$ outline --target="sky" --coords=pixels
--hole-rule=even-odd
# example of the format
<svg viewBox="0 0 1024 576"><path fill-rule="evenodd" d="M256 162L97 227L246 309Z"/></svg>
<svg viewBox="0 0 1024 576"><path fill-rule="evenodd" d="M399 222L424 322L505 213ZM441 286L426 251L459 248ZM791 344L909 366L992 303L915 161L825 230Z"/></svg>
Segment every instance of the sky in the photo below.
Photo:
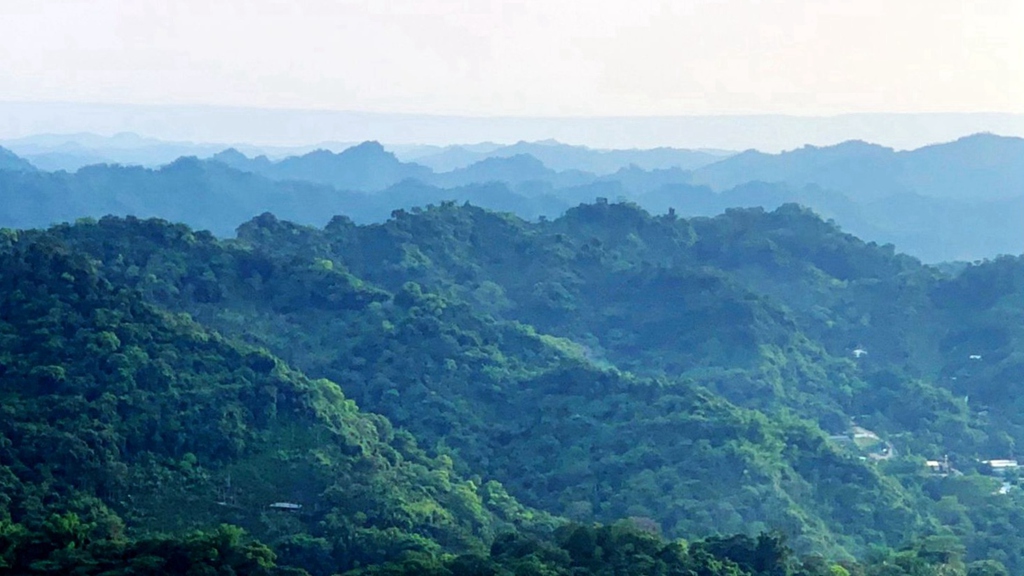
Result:
<svg viewBox="0 0 1024 576"><path fill-rule="evenodd" d="M0 99L9 102L72 102L247 107L476 116L635 116L764 114L809 115L890 112L1024 112L1024 0L522 0L514 2L487 0L85 0L3 0L0 4Z"/></svg>

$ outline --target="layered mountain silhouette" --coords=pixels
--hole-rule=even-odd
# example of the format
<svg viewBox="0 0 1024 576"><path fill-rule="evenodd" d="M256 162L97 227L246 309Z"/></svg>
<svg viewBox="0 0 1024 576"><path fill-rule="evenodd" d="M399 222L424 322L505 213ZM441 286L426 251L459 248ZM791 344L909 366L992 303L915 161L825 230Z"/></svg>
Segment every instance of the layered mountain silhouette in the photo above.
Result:
<svg viewBox="0 0 1024 576"><path fill-rule="evenodd" d="M875 200L888 196L907 193L966 201L982 201L1003 199L1024 195L1024 139L978 134L947 143L934 145L910 151L898 151L862 142L849 142L829 147L807 147L775 155L748 151L695 171L691 182L708 185L717 190L723 190L751 180L786 183L798 187L812 184L846 194L857 200Z"/></svg>
<svg viewBox="0 0 1024 576"><path fill-rule="evenodd" d="M586 147L569 145L552 140L535 142L520 142L505 147L496 144L472 146L452 146L430 151L414 151L405 155L407 159L429 167L438 172L446 172L466 167L487 158L504 158L522 155L528 155L536 158L554 170L579 170L602 175L614 173L620 169L633 165L648 170L669 168L694 169L713 163L732 154L728 151L710 151L669 148L609 150L599 150Z"/></svg>
<svg viewBox="0 0 1024 576"><path fill-rule="evenodd" d="M1020 251L1024 243L1024 229L1018 223L1024 199L1024 140L981 134L911 151L898 151L857 141L824 148L808 147L775 155L748 151L691 171L679 167L647 169L633 164L604 174L573 168L558 171L532 155L492 156L443 173L419 164L404 162L376 142L367 142L338 153L320 150L279 160L248 156L236 149L224 150L206 160L184 158L158 169L104 165L87 167L73 173L33 172L31 165L10 153L2 156L9 169L0 173L0 188L6 200L0 211L0 224L8 226L39 226L86 216L97 217L109 214L165 217L228 236L240 222L267 210L300 223L323 225L332 215L343 214L360 223L385 220L393 210L452 200L510 212L529 219L554 218L575 205L600 198L632 201L654 212L673 211L682 216L713 216L728 208L760 206L770 210L790 201L807 206L861 237L889 244L927 261L971 260ZM560 149L560 145L540 143L541 148Z"/></svg>
<svg viewBox="0 0 1024 576"><path fill-rule="evenodd" d="M298 180L330 185L343 190L379 190L407 179L423 179L432 174L430 170L419 165L401 162L377 142L366 142L337 153L326 150L317 150L301 156L290 157L273 163L263 155L251 160L236 150L230 149L215 155L213 159L240 170L259 174L275 180Z"/></svg>

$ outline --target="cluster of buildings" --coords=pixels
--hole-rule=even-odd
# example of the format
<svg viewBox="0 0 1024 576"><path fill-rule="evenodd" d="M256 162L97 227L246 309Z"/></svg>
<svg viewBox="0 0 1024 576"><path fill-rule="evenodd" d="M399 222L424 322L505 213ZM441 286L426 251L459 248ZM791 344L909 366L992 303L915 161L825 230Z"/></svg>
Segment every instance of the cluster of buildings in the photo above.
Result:
<svg viewBox="0 0 1024 576"><path fill-rule="evenodd" d="M1019 470L1020 464L1016 459L991 459L979 461L982 464L987 465L992 474L1004 478L1001 485L993 494L1005 495L1015 488L1013 483L1004 479L1009 472ZM963 474L951 466L949 462L948 455L941 460L930 460L926 461L926 465L929 470L935 474L944 476L949 474L958 475Z"/></svg>
<svg viewBox="0 0 1024 576"><path fill-rule="evenodd" d="M1017 470L1020 466L1019 461L1012 459L992 459L990 460L983 460L979 462L988 466L995 475L1003 476L1012 471ZM926 466L933 472L940 474L948 474L952 472L956 472L949 463L948 455L941 460L930 460L926 461Z"/></svg>

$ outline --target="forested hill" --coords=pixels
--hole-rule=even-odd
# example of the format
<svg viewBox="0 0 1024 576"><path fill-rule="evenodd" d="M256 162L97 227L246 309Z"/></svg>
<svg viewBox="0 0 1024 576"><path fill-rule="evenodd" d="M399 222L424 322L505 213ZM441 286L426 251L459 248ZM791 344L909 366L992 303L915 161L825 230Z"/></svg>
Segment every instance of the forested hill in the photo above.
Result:
<svg viewBox="0 0 1024 576"><path fill-rule="evenodd" d="M427 456L406 431L396 430L384 416L362 413L333 381L309 379L263 350L229 342L182 315L169 314L144 303L133 289L106 281L87 258L47 238L24 239L6 230L0 238L0 488L0 572L9 567L19 532L9 523L71 539L72 543L215 527L220 523L232 523L294 555L314 557L336 570L393 559L402 551L482 551L497 532L511 528L542 532L554 525L545 514L521 507L495 482L479 483L455 473L448 456Z"/></svg>
<svg viewBox="0 0 1024 576"><path fill-rule="evenodd" d="M972 265L952 276L879 245L863 242L795 205L773 210L732 210L716 218L655 217L630 203L582 204L554 221L531 222L469 206L445 203L424 210L398 211L384 224L358 225L340 216L321 229L294 225L266 213L241 227L235 240L223 240L163 221L112 218L20 234L16 247L58 243L87 258L98 279L174 313L184 312L226 338L265 348L311 376L337 382L348 398L418 438L434 462L451 462L451 474L498 491L497 481L526 505L584 522L636 518L675 538L781 529L798 552L845 558L935 535L942 558L994 559L1014 569L1024 566L1024 541L1008 530L1024 513L1015 471L998 478L986 460L1013 458L1024 431L1018 407L1024 306L1024 261L1013 257ZM463 529L474 534L525 509L492 510L484 497L478 522ZM946 458L948 468L930 469L924 461Z"/></svg>
<svg viewBox="0 0 1024 576"><path fill-rule="evenodd" d="M349 272L340 260L290 252L304 232L270 218L273 235L265 240L284 251L219 243L158 222L106 221L53 232L103 262L106 276L133 285L164 306L185 311L222 332L258 342L313 373L333 378L363 407L382 414L438 450L451 455L460 471L502 481L525 503L584 520L647 516L675 535L699 535L785 527L800 550L859 551L873 539L895 545L926 522L913 510L906 493L860 462L827 445L822 433L799 419L776 423L756 412L740 409L691 383L640 378L593 362L580 344L543 335L522 323L495 321L466 303L404 283L393 291L371 286ZM855 489L844 497L851 507L858 503L888 510L884 525L848 514L834 500L838 484ZM813 477L829 476L837 486L813 484ZM786 445L806 445L797 457L785 452Z"/></svg>

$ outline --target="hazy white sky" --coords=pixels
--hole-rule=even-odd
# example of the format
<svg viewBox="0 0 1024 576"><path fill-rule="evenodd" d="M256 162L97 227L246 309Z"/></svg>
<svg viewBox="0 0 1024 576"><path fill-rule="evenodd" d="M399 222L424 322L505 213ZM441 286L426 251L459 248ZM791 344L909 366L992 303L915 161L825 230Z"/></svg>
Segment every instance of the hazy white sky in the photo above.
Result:
<svg viewBox="0 0 1024 576"><path fill-rule="evenodd" d="M523 1L457 0L1 0L0 5L0 99L8 101L75 101L162 104L199 104L478 115L639 115L764 113L829 114L852 112L1024 112L1024 0L529 0Z"/></svg>

